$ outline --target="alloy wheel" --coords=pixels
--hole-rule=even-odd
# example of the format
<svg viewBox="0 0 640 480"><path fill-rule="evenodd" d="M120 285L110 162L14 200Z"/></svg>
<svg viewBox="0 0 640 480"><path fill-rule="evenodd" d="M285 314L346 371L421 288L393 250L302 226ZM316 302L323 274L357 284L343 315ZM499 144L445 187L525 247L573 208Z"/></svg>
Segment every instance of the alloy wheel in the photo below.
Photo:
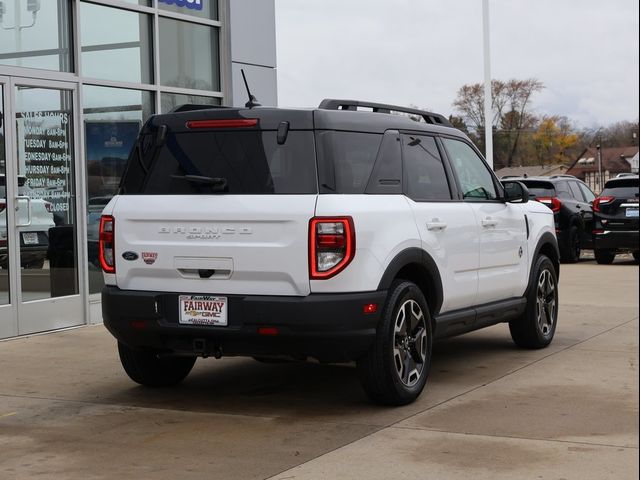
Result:
<svg viewBox="0 0 640 480"><path fill-rule="evenodd" d="M395 320L394 329L394 349L393 353L395 366L398 377L405 386L411 387L418 382L425 367L428 343L425 315L416 300L406 300L398 310Z"/></svg>
<svg viewBox="0 0 640 480"><path fill-rule="evenodd" d="M538 326L541 332L544 336L548 336L552 331L556 316L557 298L557 291L554 278L549 270L545 269L540 272L537 287L537 303L536 310Z"/></svg>

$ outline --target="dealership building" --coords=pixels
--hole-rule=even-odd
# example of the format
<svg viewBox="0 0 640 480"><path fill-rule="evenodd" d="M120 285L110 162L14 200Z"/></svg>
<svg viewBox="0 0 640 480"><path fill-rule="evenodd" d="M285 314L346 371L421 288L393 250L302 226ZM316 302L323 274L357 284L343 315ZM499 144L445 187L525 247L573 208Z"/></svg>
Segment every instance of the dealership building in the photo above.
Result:
<svg viewBox="0 0 640 480"><path fill-rule="evenodd" d="M275 0L0 0L0 339L101 321L100 293L103 283L96 252L98 223L103 206L115 192L140 126L153 114L167 112L181 104L242 105L248 100L240 70L245 72L252 91L263 105L276 105Z"/></svg>

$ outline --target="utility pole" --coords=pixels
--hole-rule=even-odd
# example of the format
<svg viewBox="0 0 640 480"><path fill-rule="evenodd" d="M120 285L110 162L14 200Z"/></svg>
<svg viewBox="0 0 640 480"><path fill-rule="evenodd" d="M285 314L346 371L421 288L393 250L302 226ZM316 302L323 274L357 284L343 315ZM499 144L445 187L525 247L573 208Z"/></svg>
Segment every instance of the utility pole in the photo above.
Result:
<svg viewBox="0 0 640 480"><path fill-rule="evenodd" d="M602 190L603 181L602 170L602 162L601 149L601 145L599 141L596 146L597 150L598 168L598 192L599 194Z"/></svg>
<svg viewBox="0 0 640 480"><path fill-rule="evenodd" d="M492 118L492 92L491 83L490 60L490 39L489 16L489 0L483 0L482 4L483 16L483 46L484 68L484 107L485 141L485 158L492 170L494 166L493 157L493 141Z"/></svg>

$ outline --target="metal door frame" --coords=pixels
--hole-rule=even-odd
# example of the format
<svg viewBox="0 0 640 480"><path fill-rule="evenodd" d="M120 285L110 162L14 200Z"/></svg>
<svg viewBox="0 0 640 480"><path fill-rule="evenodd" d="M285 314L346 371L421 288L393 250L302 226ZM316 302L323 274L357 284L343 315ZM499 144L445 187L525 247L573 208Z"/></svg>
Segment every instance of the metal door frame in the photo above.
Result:
<svg viewBox="0 0 640 480"><path fill-rule="evenodd" d="M0 307L0 338L51 330L85 324L86 320L86 269L85 216L84 192L81 180L84 164L81 160L80 139L82 133L80 129L79 86L77 82L56 81L21 77L0 77L0 82L4 87L5 154L7 159L5 168L6 182L7 224L8 234L10 305ZM17 131L14 125L16 116L15 105L16 88L20 86L71 91L73 113L72 117L73 139L73 182L75 201L76 260L78 280L78 293L74 295L27 301L22 301L21 268L17 245L19 240L16 224L15 197L17 193ZM5 329L5 323L9 323L9 327ZM12 234L8 232L11 224Z"/></svg>

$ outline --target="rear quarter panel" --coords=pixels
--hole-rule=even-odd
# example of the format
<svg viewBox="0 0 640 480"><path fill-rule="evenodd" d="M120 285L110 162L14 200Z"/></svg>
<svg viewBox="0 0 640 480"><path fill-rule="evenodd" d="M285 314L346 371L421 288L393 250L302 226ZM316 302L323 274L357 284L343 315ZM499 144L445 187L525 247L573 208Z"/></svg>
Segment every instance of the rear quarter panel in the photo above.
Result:
<svg viewBox="0 0 640 480"><path fill-rule="evenodd" d="M421 240L411 211L403 195L319 195L316 210L316 216L351 216L355 225L356 237L356 251L353 261L341 272L331 279L310 281L312 293L358 292L376 290L386 268L394 257L403 250L413 247L421 248Z"/></svg>

